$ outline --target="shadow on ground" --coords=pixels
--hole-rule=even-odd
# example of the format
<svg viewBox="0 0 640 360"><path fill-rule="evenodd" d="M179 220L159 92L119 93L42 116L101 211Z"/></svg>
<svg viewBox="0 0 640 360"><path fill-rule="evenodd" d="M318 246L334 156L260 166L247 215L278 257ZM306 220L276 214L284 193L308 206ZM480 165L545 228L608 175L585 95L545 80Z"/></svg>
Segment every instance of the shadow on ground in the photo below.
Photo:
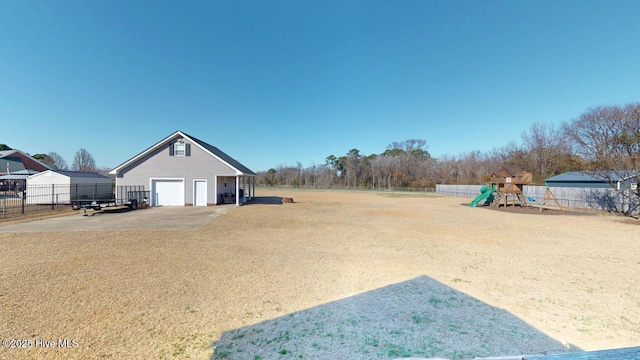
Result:
<svg viewBox="0 0 640 360"><path fill-rule="evenodd" d="M596 211L571 211L566 209L562 210L553 208L541 207L539 204L533 203L533 205L527 206L515 205L503 206L505 205L496 206L492 206L479 204L476 208L517 214L546 215L567 215L580 216L595 215ZM469 207L469 203L460 203L460 206Z"/></svg>
<svg viewBox="0 0 640 360"><path fill-rule="evenodd" d="M252 200L244 204L247 205L258 205L262 204L275 205L282 205L283 203L282 197L276 196L264 196L260 197L256 197Z"/></svg>
<svg viewBox="0 0 640 360"><path fill-rule="evenodd" d="M142 211L149 208L147 207L143 208L139 208L135 210L132 210L127 207L106 207L99 210L87 209L86 211L86 215L89 216L103 216L101 215L107 216L111 214L115 214L126 213L133 211ZM81 210L79 211L83 211L85 210Z"/></svg>
<svg viewBox="0 0 640 360"><path fill-rule="evenodd" d="M314 359L389 359L401 357L443 357L451 360L506 355L559 353L579 350L574 347L568 348L508 312L489 305L425 276L410 280L252 325L224 332L219 341L212 344L214 351L212 359L270 359L291 358Z"/></svg>

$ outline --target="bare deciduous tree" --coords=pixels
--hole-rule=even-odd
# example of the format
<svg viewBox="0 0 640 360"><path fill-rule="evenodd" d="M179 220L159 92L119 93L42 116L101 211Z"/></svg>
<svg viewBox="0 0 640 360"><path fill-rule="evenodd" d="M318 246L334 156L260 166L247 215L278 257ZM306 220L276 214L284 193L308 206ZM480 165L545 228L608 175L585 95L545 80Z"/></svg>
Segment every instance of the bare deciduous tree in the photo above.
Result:
<svg viewBox="0 0 640 360"><path fill-rule="evenodd" d="M528 165L525 170L531 171L539 179L544 179L558 173L562 165L561 159L572 152L566 140L565 142L561 130L550 124L534 123L530 128L528 132L523 132L521 136L524 145L523 149L527 155Z"/></svg>
<svg viewBox="0 0 640 360"><path fill-rule="evenodd" d="M50 152L46 155L52 160L54 166L59 170L65 171L69 169L68 165L61 155L60 155L56 152Z"/></svg>
<svg viewBox="0 0 640 360"><path fill-rule="evenodd" d="M93 172L97 170L95 161L92 155L91 155L86 149L82 148L76 152L72 165L72 170L77 171Z"/></svg>
<svg viewBox="0 0 640 360"><path fill-rule="evenodd" d="M631 198L636 201L640 198L640 190L636 186L640 181L640 103L635 103L624 106L603 106L590 109L563 127L566 136L572 141L575 151L587 161L590 172L594 175L605 178L615 189L620 184L619 192L623 195Z"/></svg>

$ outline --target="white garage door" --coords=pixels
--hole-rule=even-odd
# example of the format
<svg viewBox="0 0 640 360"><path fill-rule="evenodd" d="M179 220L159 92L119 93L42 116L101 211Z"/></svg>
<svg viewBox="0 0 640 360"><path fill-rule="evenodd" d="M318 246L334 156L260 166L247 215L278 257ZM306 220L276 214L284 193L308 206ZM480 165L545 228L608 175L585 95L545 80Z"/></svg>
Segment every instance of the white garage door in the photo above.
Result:
<svg viewBox="0 0 640 360"><path fill-rule="evenodd" d="M183 180L152 180L152 206L185 206L184 197L184 184Z"/></svg>

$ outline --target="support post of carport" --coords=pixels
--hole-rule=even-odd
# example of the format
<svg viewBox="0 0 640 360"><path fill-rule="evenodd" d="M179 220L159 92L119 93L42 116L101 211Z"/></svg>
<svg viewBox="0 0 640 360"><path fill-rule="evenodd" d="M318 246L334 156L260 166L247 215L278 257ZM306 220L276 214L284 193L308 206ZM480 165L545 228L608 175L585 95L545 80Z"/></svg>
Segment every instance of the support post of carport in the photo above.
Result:
<svg viewBox="0 0 640 360"><path fill-rule="evenodd" d="M236 186L235 190L236 200L236 205L239 206L240 204L240 194L239 196L240 190L240 177L238 174L236 177Z"/></svg>

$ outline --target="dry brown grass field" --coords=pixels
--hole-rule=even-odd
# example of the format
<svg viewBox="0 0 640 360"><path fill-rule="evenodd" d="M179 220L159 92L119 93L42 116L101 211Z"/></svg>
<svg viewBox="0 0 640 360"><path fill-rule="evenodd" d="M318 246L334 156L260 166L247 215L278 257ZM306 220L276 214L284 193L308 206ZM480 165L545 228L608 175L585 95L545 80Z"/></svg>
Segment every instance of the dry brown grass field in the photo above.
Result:
<svg viewBox="0 0 640 360"><path fill-rule="evenodd" d="M480 329L460 330L466 323L445 299L426 294L399 303L381 289L406 292L417 286L430 286L485 311L493 311L521 321L519 328L529 328L570 349L592 350L640 345L640 225L615 215L572 215L544 216L467 207L465 199L419 194L408 195L365 192L259 189L258 196L293 197L295 204L251 204L237 208L194 230L118 230L91 232L0 233L0 334L3 339L32 340L27 349L0 348L0 359L200 359L219 358L242 359L331 358L316 354L337 351L336 359L437 355L453 357L503 355L495 352L519 350L486 347L475 353L461 344L435 339L444 326L452 334L468 335L471 330L481 334L488 325L474 325ZM426 308L409 313L418 336L433 337L428 344L400 344L401 329L387 330L399 317L380 315L374 323L364 323L369 312L402 313L425 304L443 312L437 320L421 318ZM333 304L347 307L362 300L372 309L352 309L360 318L348 320L354 327L360 322L368 327L342 332L331 350L324 339L337 336L341 330L330 330L337 320L321 322L315 318ZM256 354L255 341L238 342L259 325L287 326L265 342L277 346ZM277 320L301 316L323 329L318 332ZM77 339L77 346L44 348L44 340ZM312 345L306 350L295 344L298 340ZM396 308L383 308L389 300ZM229 339L222 350L221 339Z"/></svg>

